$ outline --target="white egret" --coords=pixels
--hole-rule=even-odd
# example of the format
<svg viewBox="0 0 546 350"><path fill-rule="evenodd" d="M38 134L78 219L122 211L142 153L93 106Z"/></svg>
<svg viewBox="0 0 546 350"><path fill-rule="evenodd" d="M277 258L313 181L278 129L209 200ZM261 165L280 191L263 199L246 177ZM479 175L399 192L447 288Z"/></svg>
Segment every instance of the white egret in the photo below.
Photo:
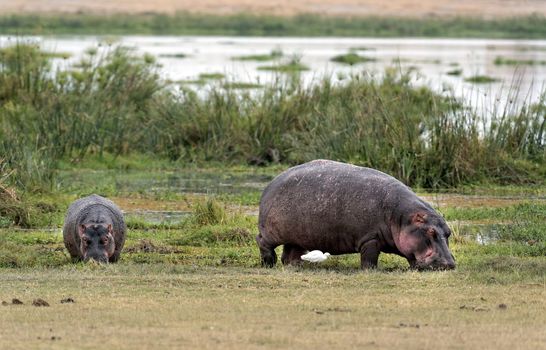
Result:
<svg viewBox="0 0 546 350"><path fill-rule="evenodd" d="M313 250L301 256L301 259L307 261L315 263L319 263L324 261L327 260L330 255L330 253L323 253L322 251L318 250Z"/></svg>

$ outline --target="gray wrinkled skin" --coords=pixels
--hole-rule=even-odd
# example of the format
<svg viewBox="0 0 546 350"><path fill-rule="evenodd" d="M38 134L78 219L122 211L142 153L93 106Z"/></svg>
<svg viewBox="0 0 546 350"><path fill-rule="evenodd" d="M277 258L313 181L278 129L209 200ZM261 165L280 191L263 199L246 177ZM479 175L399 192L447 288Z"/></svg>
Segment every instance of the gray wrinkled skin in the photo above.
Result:
<svg viewBox="0 0 546 350"><path fill-rule="evenodd" d="M266 187L261 198L259 212L259 233L256 239L259 247L263 266L272 267L276 262L275 246L284 245L281 261L285 264L301 264L300 257L308 251L315 250L337 254L360 253L362 269L377 267L379 252L398 254L406 258L411 267L419 269L451 269L455 267L454 259L448 247L448 238L451 233L443 218L428 204L417 197L409 188L393 177L376 170L328 160L315 160L289 169L278 176Z"/></svg>
<svg viewBox="0 0 546 350"><path fill-rule="evenodd" d="M99 262L116 262L119 258L122 249L124 244L126 231L127 230L121 210L111 201L98 195L94 194L77 200L70 205L65 220L63 231L64 243L74 261L77 261L93 259Z"/></svg>

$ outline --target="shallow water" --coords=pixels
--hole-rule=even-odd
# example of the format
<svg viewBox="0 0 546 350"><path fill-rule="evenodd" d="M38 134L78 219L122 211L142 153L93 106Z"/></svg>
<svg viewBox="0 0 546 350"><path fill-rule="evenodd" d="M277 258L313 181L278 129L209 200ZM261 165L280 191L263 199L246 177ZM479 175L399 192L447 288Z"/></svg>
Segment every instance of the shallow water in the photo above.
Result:
<svg viewBox="0 0 546 350"><path fill-rule="evenodd" d="M498 224L487 223L483 223L470 221L460 222L462 221L453 221L448 223L452 228L456 227L458 232L460 236L470 241L474 241L481 245L485 245L492 244L496 243L499 239Z"/></svg>
<svg viewBox="0 0 546 350"><path fill-rule="evenodd" d="M546 40L444 39L406 38L304 38L236 37L156 36L127 36L106 39L102 37L88 36L64 37L30 37L23 39L41 43L44 50L71 53L71 58L54 60L58 67L67 68L79 61L87 48L100 46L99 50L108 50L110 45L121 44L134 48L138 53L149 53L157 57L161 66L161 76L172 81L197 80L202 73L224 73L229 81L266 84L276 78L276 73L257 70L260 66L271 65L272 62L238 61L234 57L269 53L273 50L281 50L283 54L280 63L297 56L310 70L302 73L303 80L310 82L326 75L343 78L351 74L363 74L369 76L380 76L388 66L405 71L410 69L416 71L415 82L463 98L466 103L485 113L530 101L536 102L546 87L546 65L542 64L519 66L494 64L495 58L542 61L546 58ZM376 59L376 61L352 66L331 62L331 58L357 48L366 50L355 50L361 55ZM498 79L496 83L481 84L468 83L464 79L476 75L486 75ZM12 44L17 40L12 37L0 36L0 47ZM453 69L463 69L460 76L447 75ZM185 54L184 58L162 57L162 55Z"/></svg>
<svg viewBox="0 0 546 350"><path fill-rule="evenodd" d="M138 210L134 211L124 211L124 215L126 220L138 220L150 224L159 224L168 225L177 224L183 221L187 218L191 216L192 212L190 211L168 211L146 210Z"/></svg>
<svg viewBox="0 0 546 350"><path fill-rule="evenodd" d="M172 171L162 171L146 172L138 170L134 171L103 170L95 171L81 171L77 172L67 171L60 173L58 187L76 191L80 188L89 188L90 184L96 183L96 179L100 178L101 182L97 190L101 191L103 187L120 194L132 193L163 194L174 193L214 195L223 194L238 194L252 192L261 192L269 182L273 179L274 175L257 172L226 172L205 169L199 170L189 168Z"/></svg>

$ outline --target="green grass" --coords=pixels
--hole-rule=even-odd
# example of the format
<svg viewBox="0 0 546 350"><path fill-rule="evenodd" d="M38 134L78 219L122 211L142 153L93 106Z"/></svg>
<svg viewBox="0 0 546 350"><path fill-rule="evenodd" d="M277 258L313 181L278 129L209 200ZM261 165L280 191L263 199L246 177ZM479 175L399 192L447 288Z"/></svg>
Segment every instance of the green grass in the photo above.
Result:
<svg viewBox="0 0 546 350"><path fill-rule="evenodd" d="M239 56L233 57L233 60L248 61L267 61L276 60L282 57L283 57L283 52L280 50L273 50L268 54L255 55Z"/></svg>
<svg viewBox="0 0 546 350"><path fill-rule="evenodd" d="M65 59L65 60L73 56L71 54L67 52L44 52L45 55L49 58L56 58Z"/></svg>
<svg viewBox="0 0 546 350"><path fill-rule="evenodd" d="M174 53L170 54L159 54L159 57L168 58L184 58L188 57L188 55L184 53Z"/></svg>
<svg viewBox="0 0 546 350"><path fill-rule="evenodd" d="M335 62L350 65L354 65L359 63L363 63L375 61L376 59L368 57L358 55L358 54L352 52L345 54L336 56L332 58L331 59L332 62Z"/></svg>
<svg viewBox="0 0 546 350"><path fill-rule="evenodd" d="M523 59L518 59L506 58L499 56L495 58L494 63L496 65L546 65L546 60Z"/></svg>
<svg viewBox="0 0 546 350"><path fill-rule="evenodd" d="M499 80L496 78L484 75L476 75L474 76L473 76L465 78L466 83L467 82L479 84L484 84L496 82Z"/></svg>
<svg viewBox="0 0 546 350"><path fill-rule="evenodd" d="M461 69L455 69L451 70L445 73L448 75L455 76L461 76L463 72L463 70Z"/></svg>
<svg viewBox="0 0 546 350"><path fill-rule="evenodd" d="M377 48L369 47L357 46L359 47L352 47L348 49L351 51L375 51L376 49Z"/></svg>
<svg viewBox="0 0 546 350"><path fill-rule="evenodd" d="M225 75L221 73L203 73L199 74L199 79L204 79L219 80L225 78Z"/></svg>
<svg viewBox="0 0 546 350"><path fill-rule="evenodd" d="M324 36L379 37L458 37L481 38L517 38L546 39L546 18L540 14L521 17L493 19L485 19L465 17L439 18L430 17L421 19L412 18L350 17L323 16L307 14L292 17L264 16L245 14L238 14L223 16L200 14L179 13L175 15L153 14L119 14L107 16L86 14L6 15L0 17L0 32L9 35L41 35L62 34L79 35L83 34L98 35L125 35L129 34L162 35L203 35L244 36L307 36L320 37Z"/></svg>
<svg viewBox="0 0 546 350"><path fill-rule="evenodd" d="M262 84L245 82L226 82L223 86L227 89L253 89L262 88L263 86Z"/></svg>
<svg viewBox="0 0 546 350"><path fill-rule="evenodd" d="M267 66L261 66L257 67L258 70L278 72L281 73L296 73L309 70L309 67L301 63L299 59L293 59L287 63L280 63L275 65Z"/></svg>
<svg viewBox="0 0 546 350"><path fill-rule="evenodd" d="M209 81L206 79L190 79L186 80L180 80L176 81L176 83L182 85L180 86L193 85L201 86L207 84Z"/></svg>

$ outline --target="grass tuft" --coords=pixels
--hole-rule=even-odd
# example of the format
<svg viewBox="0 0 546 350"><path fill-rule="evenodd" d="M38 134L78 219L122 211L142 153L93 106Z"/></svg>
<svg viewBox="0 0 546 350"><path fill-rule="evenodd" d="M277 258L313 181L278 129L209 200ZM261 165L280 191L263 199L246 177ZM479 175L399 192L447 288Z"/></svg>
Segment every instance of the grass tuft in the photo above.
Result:
<svg viewBox="0 0 546 350"><path fill-rule="evenodd" d="M194 210L194 215L195 219L198 224L203 226L208 225L213 225L220 224L224 223L227 219L226 211L223 206L216 201L212 199L208 199L205 203L196 203Z"/></svg>
<svg viewBox="0 0 546 350"><path fill-rule="evenodd" d="M517 59L505 58L499 56L495 58L494 63L496 65L546 65L546 60L542 60L524 59L526 60L521 59Z"/></svg>
<svg viewBox="0 0 546 350"><path fill-rule="evenodd" d="M344 64L351 65L351 66L359 63L371 62L377 60L374 58L372 58L364 56L359 55L355 53L351 52L346 54L336 56L332 58L331 59L332 62L335 62Z"/></svg>
<svg viewBox="0 0 546 350"><path fill-rule="evenodd" d="M483 84L496 82L499 80L498 79L493 77L482 75L475 75L464 79L466 80L464 81L468 82L480 84Z"/></svg>
<svg viewBox="0 0 546 350"><path fill-rule="evenodd" d="M256 68L259 70L272 71L276 72L285 73L296 73L309 70L309 67L301 63L299 58L293 58L287 63L283 64L279 64L271 66L260 66Z"/></svg>
<svg viewBox="0 0 546 350"><path fill-rule="evenodd" d="M275 60L279 59L284 56L283 55L283 51L279 49L275 49L277 50L273 50L268 54L257 55L239 56L233 57L234 60L247 61L259 61L259 62Z"/></svg>
<svg viewBox="0 0 546 350"><path fill-rule="evenodd" d="M461 76L463 72L463 70L461 69L455 69L451 70L445 73L448 75L455 76Z"/></svg>

